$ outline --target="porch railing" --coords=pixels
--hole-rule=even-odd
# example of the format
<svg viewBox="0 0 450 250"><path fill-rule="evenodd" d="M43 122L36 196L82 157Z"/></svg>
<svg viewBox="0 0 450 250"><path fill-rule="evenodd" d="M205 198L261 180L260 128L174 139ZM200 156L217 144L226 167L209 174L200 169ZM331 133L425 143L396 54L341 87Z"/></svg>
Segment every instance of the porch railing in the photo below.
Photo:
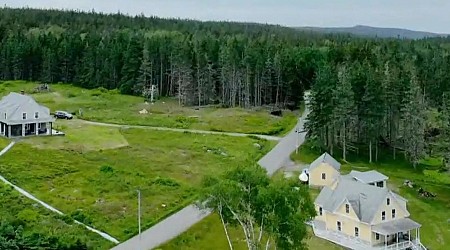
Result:
<svg viewBox="0 0 450 250"><path fill-rule="evenodd" d="M419 241L415 240L411 241L405 241L397 243L392 244L387 246L380 246L375 249L379 250L383 250L381 249L390 250L402 250L410 248L410 249L419 250L427 250L423 244Z"/></svg>

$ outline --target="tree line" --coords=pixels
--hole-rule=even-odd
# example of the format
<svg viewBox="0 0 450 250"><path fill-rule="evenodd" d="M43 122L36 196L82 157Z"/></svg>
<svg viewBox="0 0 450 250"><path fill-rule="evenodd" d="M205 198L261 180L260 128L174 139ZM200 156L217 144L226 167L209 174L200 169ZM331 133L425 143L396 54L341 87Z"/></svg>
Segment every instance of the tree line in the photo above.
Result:
<svg viewBox="0 0 450 250"><path fill-rule="evenodd" d="M332 153L339 151L345 161L349 152L357 153L361 150L367 152L369 162L377 161L380 147L389 148L394 159L401 153L415 166L427 155L443 157L443 164L447 169L450 157L449 128L449 104L450 90L449 73L450 59L448 52L448 41L444 39L431 39L419 41L403 41L402 43L385 41L381 44L368 43L356 50L357 54L347 52L338 60L324 62L317 72L311 91L310 113L307 125L310 137L321 147Z"/></svg>
<svg viewBox="0 0 450 250"><path fill-rule="evenodd" d="M191 105L220 104L227 107L247 107L269 105L284 107L288 105L296 106L301 99L303 91L311 83L315 69L313 58L320 52L310 46L299 46L308 43L309 39L299 40L299 32L283 27L252 24L206 23L184 20L170 20L138 16L133 18L120 15L107 15L92 13L31 10L33 9L1 9L0 14L0 79L29 80L49 83L64 82L87 88L97 88L118 89L124 94L147 95L154 84L160 96L173 96L179 99L180 104Z"/></svg>
<svg viewBox="0 0 450 250"><path fill-rule="evenodd" d="M363 148L367 149L370 161L377 161L379 146L388 146L396 157L399 150L416 165L425 154L440 154L448 164L450 159L449 103L447 99L450 94L450 45L448 37L417 40L397 39L358 38L347 35L327 35L270 25L221 22L206 22L138 16L133 17L120 14L102 14L89 12L2 8L0 12L0 80L26 80L50 83L62 82L86 88L118 89L125 94L148 96L155 85L159 96L176 97L181 105L197 105L218 104L225 107L251 107L269 105L280 108L297 107L302 101L304 90L312 89L311 110L308 125L309 135L322 147L331 152L342 151L344 160L348 152Z"/></svg>

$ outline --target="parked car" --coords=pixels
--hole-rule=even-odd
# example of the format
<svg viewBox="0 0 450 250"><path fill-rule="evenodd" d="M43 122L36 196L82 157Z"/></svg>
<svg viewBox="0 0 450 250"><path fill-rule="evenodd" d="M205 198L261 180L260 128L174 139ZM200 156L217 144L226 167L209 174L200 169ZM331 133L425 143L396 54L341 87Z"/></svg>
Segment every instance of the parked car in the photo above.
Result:
<svg viewBox="0 0 450 250"><path fill-rule="evenodd" d="M73 118L72 114L69 113L65 111L56 111L54 115L56 118L61 119L71 119Z"/></svg>

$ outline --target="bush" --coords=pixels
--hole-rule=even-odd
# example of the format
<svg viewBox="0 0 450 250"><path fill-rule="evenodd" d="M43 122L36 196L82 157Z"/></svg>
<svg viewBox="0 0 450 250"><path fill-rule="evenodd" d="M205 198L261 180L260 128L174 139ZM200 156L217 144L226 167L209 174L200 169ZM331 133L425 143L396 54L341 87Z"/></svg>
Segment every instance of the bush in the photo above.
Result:
<svg viewBox="0 0 450 250"><path fill-rule="evenodd" d="M75 93L69 92L67 95L68 98L73 98L78 96L75 94Z"/></svg>
<svg viewBox="0 0 450 250"><path fill-rule="evenodd" d="M151 182L151 184L162 186L173 187L178 187L181 185L178 182L170 178L166 178L158 177Z"/></svg>
<svg viewBox="0 0 450 250"><path fill-rule="evenodd" d="M109 173L107 174L112 173L114 172L114 170L111 166L105 165L100 167L100 172L105 173Z"/></svg>
<svg viewBox="0 0 450 250"><path fill-rule="evenodd" d="M38 220L39 216L39 215L36 211L28 209L25 209L21 211L17 214L17 219L27 223L31 222L35 222Z"/></svg>
<svg viewBox="0 0 450 250"><path fill-rule="evenodd" d="M81 210L76 210L70 214L70 217L74 219L87 225L91 224L92 222L92 221L89 216L88 216Z"/></svg>

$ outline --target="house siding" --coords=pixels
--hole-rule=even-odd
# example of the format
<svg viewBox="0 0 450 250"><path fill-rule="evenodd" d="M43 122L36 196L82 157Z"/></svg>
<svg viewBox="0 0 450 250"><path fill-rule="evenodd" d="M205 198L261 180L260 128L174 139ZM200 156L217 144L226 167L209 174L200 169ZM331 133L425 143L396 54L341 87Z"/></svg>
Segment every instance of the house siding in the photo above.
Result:
<svg viewBox="0 0 450 250"><path fill-rule="evenodd" d="M321 163L320 165L310 170L309 177L310 178L309 183L312 186L321 187L326 186L330 186L339 175L339 173L335 168L330 165L326 163ZM326 179L322 181L322 173L326 173Z"/></svg>
<svg viewBox="0 0 450 250"><path fill-rule="evenodd" d="M402 218L405 218L409 216L409 213L405 212L406 202L402 201L404 200L399 200L395 198L390 194L388 194L385 199L382 203L380 207L375 214L371 224L374 225L381 223L390 221ZM396 215L394 219L392 219L392 215L391 213L392 209L395 209L396 213L395 212ZM385 211L386 215L386 217L384 221L382 219L382 211ZM386 200L388 198L390 198L390 205L387 205Z"/></svg>
<svg viewBox="0 0 450 250"><path fill-rule="evenodd" d="M371 244L372 234L371 229L369 225L365 224L353 219L352 217L339 215L340 214L334 214L327 212L326 217L326 226L327 230L332 231L338 232L337 227L337 221L341 221L341 233L351 237L355 237L355 227L359 227L359 236L358 238Z"/></svg>

